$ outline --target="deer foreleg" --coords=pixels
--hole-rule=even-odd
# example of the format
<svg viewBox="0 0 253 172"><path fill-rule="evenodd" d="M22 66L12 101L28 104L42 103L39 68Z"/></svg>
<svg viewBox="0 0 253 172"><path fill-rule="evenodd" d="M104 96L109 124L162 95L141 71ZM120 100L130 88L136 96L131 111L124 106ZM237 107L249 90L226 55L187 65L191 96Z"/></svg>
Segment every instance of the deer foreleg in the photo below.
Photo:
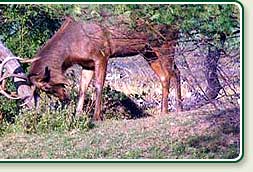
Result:
<svg viewBox="0 0 253 172"><path fill-rule="evenodd" d="M103 118L101 114L102 106L102 94L105 78L106 74L107 62L102 60L96 63L95 61L95 83L96 95L95 108L94 119L97 120L103 120Z"/></svg>

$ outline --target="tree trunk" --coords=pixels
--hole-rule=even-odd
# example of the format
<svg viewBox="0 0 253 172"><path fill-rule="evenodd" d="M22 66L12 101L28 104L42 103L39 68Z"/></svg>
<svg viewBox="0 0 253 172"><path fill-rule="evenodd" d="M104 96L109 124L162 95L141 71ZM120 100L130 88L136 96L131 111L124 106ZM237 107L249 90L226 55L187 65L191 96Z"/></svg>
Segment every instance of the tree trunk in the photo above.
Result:
<svg viewBox="0 0 253 172"><path fill-rule="evenodd" d="M17 91L17 95L20 97L24 97L23 102L24 100L24 103L27 108L31 108L35 107L35 102L32 89L31 88L26 80L20 78L14 77L13 81L16 89ZM10 74L23 74L24 76L24 71L21 66L19 62L16 60L11 60L5 64L6 73L7 72ZM0 61L2 61L7 57L14 57L14 56L10 50L4 46L4 45L0 40ZM0 72L2 72L1 70Z"/></svg>
<svg viewBox="0 0 253 172"><path fill-rule="evenodd" d="M220 58L220 51L217 47L213 47L209 46L208 49L208 53L205 60L205 68L206 66L205 74L207 82L207 86L205 91L206 95L209 99L214 99L217 97L220 90L222 88L218 78L217 70L219 58Z"/></svg>

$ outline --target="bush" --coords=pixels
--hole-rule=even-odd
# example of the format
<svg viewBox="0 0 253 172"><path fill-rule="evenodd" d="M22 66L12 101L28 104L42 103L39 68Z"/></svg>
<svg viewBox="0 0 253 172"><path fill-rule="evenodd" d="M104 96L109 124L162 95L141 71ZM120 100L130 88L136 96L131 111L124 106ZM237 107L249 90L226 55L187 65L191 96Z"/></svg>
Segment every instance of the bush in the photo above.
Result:
<svg viewBox="0 0 253 172"><path fill-rule="evenodd" d="M92 127L91 123L87 115L84 115L78 119L74 117L75 109L75 102L71 102L69 106L65 107L62 106L59 101L54 98L49 98L46 94L41 93L41 99L39 108L31 110L20 110L19 115L16 115L14 111L12 118L12 121L7 120L5 117L0 124L0 135L4 135L8 133L16 132L33 133L48 133L53 131L58 132L66 132L74 129L81 130L86 130Z"/></svg>

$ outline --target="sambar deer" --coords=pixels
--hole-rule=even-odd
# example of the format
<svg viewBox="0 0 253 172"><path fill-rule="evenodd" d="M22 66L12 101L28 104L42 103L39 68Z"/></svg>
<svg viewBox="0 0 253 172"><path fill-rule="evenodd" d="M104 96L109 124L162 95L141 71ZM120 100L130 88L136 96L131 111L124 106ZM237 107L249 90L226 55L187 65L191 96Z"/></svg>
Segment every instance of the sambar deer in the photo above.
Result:
<svg viewBox="0 0 253 172"><path fill-rule="evenodd" d="M119 57L130 56L140 54L145 58L160 80L162 85L162 102L161 109L162 113L168 113L168 97L170 85L170 80L172 77L176 79L177 99L177 109L181 111L181 99L180 74L175 64L174 59L175 49L178 32L174 29L166 25L152 26L153 32L137 31L125 26L117 25L112 26L107 26L97 22L90 22L76 21L71 18L67 18L61 27L43 47L39 51L36 55L36 60L33 62L28 76L31 83L39 89L56 96L62 101L69 101L69 96L65 88L67 82L64 73L68 68L75 64L81 65L83 69L81 73L79 96L76 112L78 115L82 114L86 90L94 74L95 82L95 89L96 95L94 116L95 120L102 120L101 109L102 90L105 81L108 59L112 57ZM157 36L158 32L160 36Z"/></svg>

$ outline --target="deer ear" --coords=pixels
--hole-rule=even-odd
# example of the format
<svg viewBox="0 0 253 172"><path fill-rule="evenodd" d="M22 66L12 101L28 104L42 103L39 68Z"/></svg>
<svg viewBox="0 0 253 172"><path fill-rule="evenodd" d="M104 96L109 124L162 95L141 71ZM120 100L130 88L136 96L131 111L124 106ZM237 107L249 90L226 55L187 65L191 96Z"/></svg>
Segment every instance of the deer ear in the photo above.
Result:
<svg viewBox="0 0 253 172"><path fill-rule="evenodd" d="M51 77L50 72L50 68L49 70L48 66L46 66L45 69L43 80L45 82L49 82Z"/></svg>

